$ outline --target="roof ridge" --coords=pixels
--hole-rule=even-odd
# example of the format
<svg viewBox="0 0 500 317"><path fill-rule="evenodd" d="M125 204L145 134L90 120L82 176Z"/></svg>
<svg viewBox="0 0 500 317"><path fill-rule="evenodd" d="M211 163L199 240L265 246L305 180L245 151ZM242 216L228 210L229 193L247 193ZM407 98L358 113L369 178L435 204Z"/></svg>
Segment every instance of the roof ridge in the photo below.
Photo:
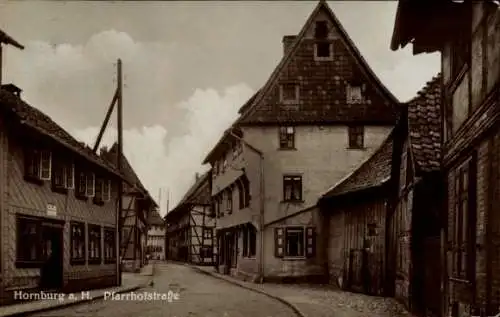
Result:
<svg viewBox="0 0 500 317"><path fill-rule="evenodd" d="M294 55L314 18L321 9L325 9L330 16L340 33L342 38L346 41L348 48L352 50L355 56L355 60L367 74L367 75L373 79L380 92L397 104L401 103L380 80L380 79L371 68L368 63L350 37L342 25L340 21L328 5L325 0L320 0L314 9L311 13L298 34L296 39L293 43L290 48L282 58L271 74L266 82L262 87L254 100L247 110L241 114L236 123L240 123L246 118L250 116L256 108L256 105L260 102L270 89L272 84L276 79L292 56Z"/></svg>

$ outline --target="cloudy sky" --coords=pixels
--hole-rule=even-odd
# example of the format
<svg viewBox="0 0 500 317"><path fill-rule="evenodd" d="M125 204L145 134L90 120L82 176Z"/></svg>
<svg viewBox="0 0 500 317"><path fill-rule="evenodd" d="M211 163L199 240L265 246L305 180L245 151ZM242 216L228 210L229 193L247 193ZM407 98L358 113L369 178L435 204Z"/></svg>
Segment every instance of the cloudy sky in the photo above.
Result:
<svg viewBox="0 0 500 317"><path fill-rule="evenodd" d="M23 89L24 99L49 115L80 140L93 144L113 94L116 81L115 69L117 57L123 60L124 82L124 151L145 185L157 199L162 188L162 215L166 212L166 191L170 190L170 208L174 206L194 181L194 172L206 170L200 162L236 116L237 110L265 81L282 56L282 36L297 34L317 2L256 1L220 2L213 1L201 2L128 2L0 1L0 27L27 47L23 52L10 48L4 54L4 81L14 83ZM412 56L410 48L396 52L389 51L389 45L396 7L396 1L333 1L329 4L381 81L402 101L410 99L439 69L439 55ZM115 140L114 121L103 143L111 144Z"/></svg>

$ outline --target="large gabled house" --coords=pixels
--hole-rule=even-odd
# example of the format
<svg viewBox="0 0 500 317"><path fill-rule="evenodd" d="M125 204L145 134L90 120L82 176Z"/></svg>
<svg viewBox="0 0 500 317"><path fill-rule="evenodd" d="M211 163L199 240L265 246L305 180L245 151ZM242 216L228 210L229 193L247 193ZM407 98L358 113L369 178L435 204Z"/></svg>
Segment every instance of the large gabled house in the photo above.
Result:
<svg viewBox="0 0 500 317"><path fill-rule="evenodd" d="M217 218L218 266L221 272L255 280L323 278L324 274L323 260L316 252L319 220L316 205L319 195L355 169L381 145L395 124L397 100L384 86L370 68L326 2L320 0L298 34L283 37L283 57L265 84L240 110L240 115L203 161L212 165L212 197Z"/></svg>
<svg viewBox="0 0 500 317"><path fill-rule="evenodd" d="M123 191L121 221L120 257L122 265L123 271L139 271L146 263L146 254L148 230L148 219L150 215L158 206L142 183L126 157L122 153L122 173L125 177L127 181L123 183ZM101 156L116 166L117 160L118 146L115 142L109 149L105 148L101 148Z"/></svg>
<svg viewBox="0 0 500 317"><path fill-rule="evenodd" d="M166 253L165 244L166 224L164 220L159 213L159 209L154 209L150 214L147 221L148 225L147 244L147 252L146 252L150 259L157 260L165 260Z"/></svg>
<svg viewBox="0 0 500 317"><path fill-rule="evenodd" d="M14 292L36 292L41 290L76 291L92 288L103 288L117 285L119 269L117 264L116 215L119 182L124 179L113 166L93 152L90 148L79 142L46 115L28 104L21 98L21 89L11 84L0 86L0 221L2 242L0 256L1 277L0 281L0 303L7 303L15 300Z"/></svg>
<svg viewBox="0 0 500 317"><path fill-rule="evenodd" d="M500 260L500 163L500 109L499 105L500 65L500 14L497 1L438 1L426 2L408 0L399 2L391 48L395 50L412 42L414 54L429 52L441 52L442 87L443 103L441 108L443 137L442 162L446 186L447 219L442 243L444 270L442 285L443 314L448 316L497 315L500 302L500 272L498 264Z"/></svg>
<svg viewBox="0 0 500 317"><path fill-rule="evenodd" d="M213 265L216 253L214 249L215 243L214 244L215 218L213 212L210 196L210 187L211 175L209 171L202 175L196 174L194 183L186 193L176 207L166 214L165 219L167 227L165 237L165 242L167 259L171 260L191 263L199 265Z"/></svg>

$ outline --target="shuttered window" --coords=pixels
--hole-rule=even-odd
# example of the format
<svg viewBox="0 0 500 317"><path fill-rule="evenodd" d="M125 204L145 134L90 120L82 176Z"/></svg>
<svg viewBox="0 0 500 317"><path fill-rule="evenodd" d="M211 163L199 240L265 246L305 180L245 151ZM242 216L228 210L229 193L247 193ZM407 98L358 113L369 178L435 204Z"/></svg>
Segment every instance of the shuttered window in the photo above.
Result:
<svg viewBox="0 0 500 317"><path fill-rule="evenodd" d="M305 257L310 258L316 256L316 233L314 227L280 227L275 229L275 256L279 258L288 257Z"/></svg>

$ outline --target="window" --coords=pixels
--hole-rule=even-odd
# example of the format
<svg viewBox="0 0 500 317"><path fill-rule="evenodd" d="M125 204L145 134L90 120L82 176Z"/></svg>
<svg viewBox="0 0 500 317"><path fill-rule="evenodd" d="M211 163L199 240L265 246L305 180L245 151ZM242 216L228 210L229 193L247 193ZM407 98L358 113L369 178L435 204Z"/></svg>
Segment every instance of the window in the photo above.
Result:
<svg viewBox="0 0 500 317"><path fill-rule="evenodd" d="M41 228L39 220L30 218L18 217L17 220L17 243L16 248L17 252L16 261L16 267L20 268L39 267L42 263L43 259L40 241L41 241Z"/></svg>
<svg viewBox="0 0 500 317"><path fill-rule="evenodd" d="M279 134L279 145L280 149L294 149L295 147L295 142L294 144L295 136L295 130L293 126L290 126L286 127L280 127Z"/></svg>
<svg viewBox="0 0 500 317"><path fill-rule="evenodd" d="M52 186L55 191L62 191L66 192L68 188L69 189L74 189L74 164L67 162L61 159L57 159L59 160L54 160L54 165L52 169L53 174L52 177Z"/></svg>
<svg viewBox="0 0 500 317"><path fill-rule="evenodd" d="M102 178L98 178L95 180L95 184L94 203L98 204L102 204L110 200L110 193L111 187L110 180L107 180Z"/></svg>
<svg viewBox="0 0 500 317"><path fill-rule="evenodd" d="M224 196L220 195L217 200L218 200L218 207L219 217L225 216L224 215L224 210L223 201L223 197Z"/></svg>
<svg viewBox="0 0 500 317"><path fill-rule="evenodd" d="M285 257L305 257L310 258L315 256L316 235L314 227L282 227L278 228L275 228L275 256L280 258Z"/></svg>
<svg viewBox="0 0 500 317"><path fill-rule="evenodd" d="M77 184L75 196L80 199L87 199L87 176L85 172L81 170L77 172Z"/></svg>
<svg viewBox="0 0 500 317"><path fill-rule="evenodd" d="M106 202L111 200L111 180L103 180L103 195L102 193L103 201L105 201Z"/></svg>
<svg viewBox="0 0 500 317"><path fill-rule="evenodd" d="M230 188L226 190L226 209L228 214L231 214L233 209L232 198L232 192L231 188Z"/></svg>
<svg viewBox="0 0 500 317"><path fill-rule="evenodd" d="M70 227L71 241L70 239L71 247L71 251L70 264L85 264L85 224L78 222L71 222Z"/></svg>
<svg viewBox="0 0 500 317"><path fill-rule="evenodd" d="M212 240L213 236L213 232L212 229L210 229L204 228L203 231L203 235L204 239Z"/></svg>
<svg viewBox="0 0 500 317"><path fill-rule="evenodd" d="M203 258L212 258L213 256L213 250L211 246L202 246L200 249L200 257Z"/></svg>
<svg viewBox="0 0 500 317"><path fill-rule="evenodd" d="M455 175L455 217L453 234L454 236L454 273L457 277L471 281L474 273L474 258L476 215L476 193L475 189L476 171L475 158L471 158L456 170Z"/></svg>
<svg viewBox="0 0 500 317"><path fill-rule="evenodd" d="M256 253L256 230L254 226L250 224L249 224L244 227L242 232L243 234L243 248L242 253L243 257L255 257Z"/></svg>
<svg viewBox="0 0 500 317"><path fill-rule="evenodd" d="M284 201L301 201L302 199L302 177L300 176L284 176L283 179L283 189Z"/></svg>
<svg viewBox="0 0 500 317"><path fill-rule="evenodd" d="M280 85L280 101L283 103L297 103L299 99L299 85L295 83L284 83Z"/></svg>
<svg viewBox="0 0 500 317"><path fill-rule="evenodd" d="M317 43L316 41L314 48L315 56L315 60L332 60L333 54L333 44L329 41L318 41Z"/></svg>
<svg viewBox="0 0 500 317"><path fill-rule="evenodd" d="M364 127L362 126L349 126L348 129L349 148L354 149L362 149L364 146Z"/></svg>
<svg viewBox="0 0 500 317"><path fill-rule="evenodd" d="M101 262L101 227L97 225L88 225L88 236L89 242L88 246L89 264L100 264Z"/></svg>
<svg viewBox="0 0 500 317"><path fill-rule="evenodd" d="M51 152L47 150L25 149L24 156L25 154L25 178L26 180L38 182L51 179L52 157Z"/></svg>
<svg viewBox="0 0 500 317"><path fill-rule="evenodd" d="M223 172L227 170L228 163L227 158L224 158L223 162L222 169ZM224 156L226 156L225 154Z"/></svg>
<svg viewBox="0 0 500 317"><path fill-rule="evenodd" d="M95 196L95 174L90 172L86 174L86 194L84 194L88 197L92 197Z"/></svg>
<svg viewBox="0 0 500 317"><path fill-rule="evenodd" d="M314 36L316 39L326 39L328 36L328 31L329 33L327 21L318 21L315 23L315 27Z"/></svg>
<svg viewBox="0 0 500 317"><path fill-rule="evenodd" d="M353 86L350 85L346 86L346 100L348 104L359 104L363 102L362 86Z"/></svg>
<svg viewBox="0 0 500 317"><path fill-rule="evenodd" d="M112 263L116 261L116 248L115 233L115 229L113 228L104 228L104 259L105 263Z"/></svg>

